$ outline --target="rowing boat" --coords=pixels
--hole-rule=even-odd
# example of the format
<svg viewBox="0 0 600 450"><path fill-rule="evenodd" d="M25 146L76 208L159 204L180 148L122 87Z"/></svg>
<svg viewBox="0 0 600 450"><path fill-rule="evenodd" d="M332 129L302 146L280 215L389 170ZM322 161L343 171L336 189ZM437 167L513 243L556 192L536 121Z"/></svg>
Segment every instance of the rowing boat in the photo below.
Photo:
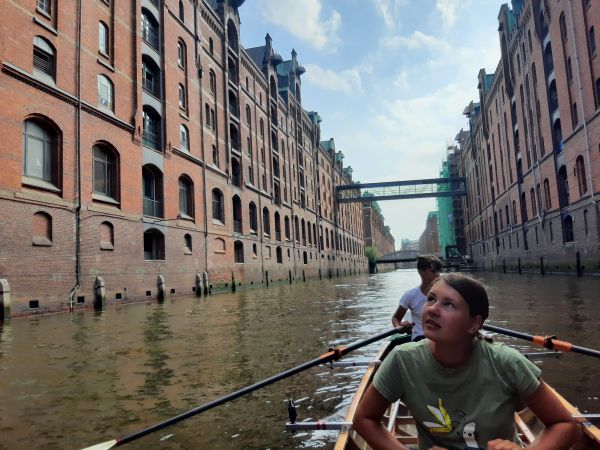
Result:
<svg viewBox="0 0 600 450"><path fill-rule="evenodd" d="M387 340L379 350L372 363L368 367L360 383L348 409L344 422L335 445L334 450L367 450L372 449L351 426L358 404L369 386L380 363L393 347L392 343ZM401 402L396 402L389 407L383 419L388 430L393 433L397 440L409 448L417 448L417 430L415 422L408 408ZM578 442L570 450L600 450L600 429L594 425L571 404L557 392L553 390L554 394L575 417L582 416L576 419L579 429ZM521 440L526 444L531 443L544 427L543 423L527 408L515 414L515 421Z"/></svg>

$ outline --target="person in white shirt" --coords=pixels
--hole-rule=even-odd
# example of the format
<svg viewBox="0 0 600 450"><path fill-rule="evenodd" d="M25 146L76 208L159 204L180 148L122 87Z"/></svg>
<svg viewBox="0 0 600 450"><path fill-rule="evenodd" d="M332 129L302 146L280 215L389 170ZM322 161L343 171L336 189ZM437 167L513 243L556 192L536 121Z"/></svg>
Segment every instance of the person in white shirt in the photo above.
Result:
<svg viewBox="0 0 600 450"><path fill-rule="evenodd" d="M432 255L426 255L417 257L417 270L421 279L421 284L418 286L405 292L400 299L399 305L392 317L392 323L394 327L413 325L411 341L418 341L424 338L422 323L422 311L427 297L427 293L434 280L439 277L442 266L440 259ZM408 310L410 310L412 323L403 319Z"/></svg>

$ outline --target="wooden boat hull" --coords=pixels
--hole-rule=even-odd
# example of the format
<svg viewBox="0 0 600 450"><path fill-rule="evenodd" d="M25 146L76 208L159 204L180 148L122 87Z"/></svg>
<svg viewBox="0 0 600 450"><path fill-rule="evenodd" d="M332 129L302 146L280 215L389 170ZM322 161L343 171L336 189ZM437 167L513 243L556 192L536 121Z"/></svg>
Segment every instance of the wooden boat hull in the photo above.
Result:
<svg viewBox="0 0 600 450"><path fill-rule="evenodd" d="M384 416L384 424L394 435L398 441L409 448L417 448L417 430L414 420L406 406L399 402L394 410L392 404ZM543 424L528 408L515 414L515 419L519 435L525 444L530 444L544 428ZM600 450L600 429L584 419L578 419L578 440L571 450ZM373 450L356 431L352 430L340 432L333 450ZM346 414L344 421L352 423L358 404L371 383L378 366L373 364L366 371L359 385ZM373 360L382 360L393 347L392 342L385 342ZM572 414L577 415L581 413L557 392L553 390L556 396Z"/></svg>

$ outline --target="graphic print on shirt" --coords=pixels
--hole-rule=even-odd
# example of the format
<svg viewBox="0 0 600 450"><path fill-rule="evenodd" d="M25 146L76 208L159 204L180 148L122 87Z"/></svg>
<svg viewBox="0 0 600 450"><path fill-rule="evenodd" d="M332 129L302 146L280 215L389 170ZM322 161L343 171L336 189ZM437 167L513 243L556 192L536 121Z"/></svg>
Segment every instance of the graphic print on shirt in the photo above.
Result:
<svg viewBox="0 0 600 450"><path fill-rule="evenodd" d="M428 428L430 432L435 433L449 433L453 429L450 416L444 407L442 403L442 399L440 397L438 400L438 407L427 405L426 404L427 408L437 421L438 422L423 422L423 425Z"/></svg>
<svg viewBox="0 0 600 450"><path fill-rule="evenodd" d="M465 442L465 450L484 450L482 446L481 448L476 440L476 422L469 422L463 426L463 431L462 435Z"/></svg>

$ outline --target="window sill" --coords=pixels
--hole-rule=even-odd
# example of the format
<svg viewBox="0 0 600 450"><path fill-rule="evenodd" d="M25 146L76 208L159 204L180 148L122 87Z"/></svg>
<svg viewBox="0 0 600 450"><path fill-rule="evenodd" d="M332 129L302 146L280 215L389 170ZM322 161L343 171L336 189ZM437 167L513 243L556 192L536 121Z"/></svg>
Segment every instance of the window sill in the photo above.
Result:
<svg viewBox="0 0 600 450"><path fill-rule="evenodd" d="M23 175L22 178L22 183L24 186L31 187L48 191L56 193L60 193L62 191L53 184L43 180Z"/></svg>
<svg viewBox="0 0 600 450"><path fill-rule="evenodd" d="M50 25L39 19L38 17L34 16L33 21L38 25L45 29L56 36L58 36L58 33L56 29ZM50 21L52 18L43 11L39 9L37 9L37 11Z"/></svg>
<svg viewBox="0 0 600 450"><path fill-rule="evenodd" d="M226 251L220 250L215 250L214 253L217 254L226 254Z"/></svg>
<svg viewBox="0 0 600 450"><path fill-rule="evenodd" d="M106 203L116 206L120 206L120 202L111 197L96 193L92 193L92 199L99 202Z"/></svg>
<svg viewBox="0 0 600 450"><path fill-rule="evenodd" d="M106 242L101 242L100 245L100 250L107 251L114 251L114 246L112 243Z"/></svg>
<svg viewBox="0 0 600 450"><path fill-rule="evenodd" d="M213 218L212 222L214 225L225 226L225 224L220 220L219 219L215 219Z"/></svg>
<svg viewBox="0 0 600 450"><path fill-rule="evenodd" d="M187 255L192 255L192 251L188 248L187 248L185 249L184 250L184 254Z"/></svg>
<svg viewBox="0 0 600 450"><path fill-rule="evenodd" d="M37 236L33 238L32 245L35 246L45 247L49 247L53 246L53 245L52 241L47 238Z"/></svg>
<svg viewBox="0 0 600 450"><path fill-rule="evenodd" d="M115 69L113 65L108 62L101 60L103 59L97 58L97 62L101 65L109 70L114 73L115 71ZM108 59L109 57L108 55L100 51L99 50L100 55Z"/></svg>
<svg viewBox="0 0 600 450"><path fill-rule="evenodd" d="M184 119L184 120L189 121L189 119L188 115L182 112L179 112L179 116Z"/></svg>

